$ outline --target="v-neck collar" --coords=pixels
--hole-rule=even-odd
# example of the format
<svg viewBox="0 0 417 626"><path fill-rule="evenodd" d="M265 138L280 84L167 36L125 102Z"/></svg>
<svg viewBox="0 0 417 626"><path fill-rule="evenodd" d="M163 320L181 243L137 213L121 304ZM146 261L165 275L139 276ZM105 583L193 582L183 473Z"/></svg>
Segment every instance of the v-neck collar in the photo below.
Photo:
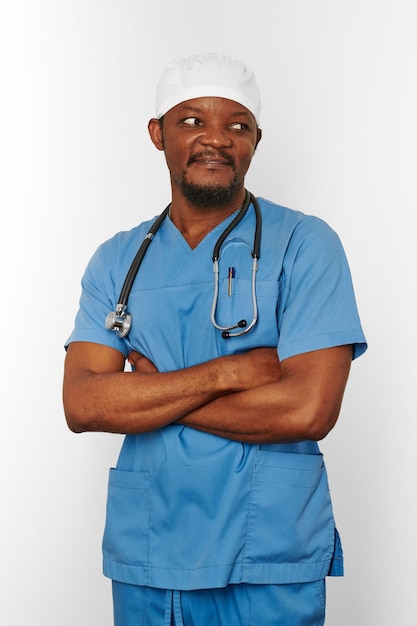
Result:
<svg viewBox="0 0 417 626"><path fill-rule="evenodd" d="M184 236L168 215L165 221L167 225L172 231L176 233L178 241L181 242L183 248L187 250L191 254L195 253L198 254L200 250L210 243L213 238L218 238L231 222L237 214L240 209L239 208L217 225L205 235L195 247L191 247Z"/></svg>

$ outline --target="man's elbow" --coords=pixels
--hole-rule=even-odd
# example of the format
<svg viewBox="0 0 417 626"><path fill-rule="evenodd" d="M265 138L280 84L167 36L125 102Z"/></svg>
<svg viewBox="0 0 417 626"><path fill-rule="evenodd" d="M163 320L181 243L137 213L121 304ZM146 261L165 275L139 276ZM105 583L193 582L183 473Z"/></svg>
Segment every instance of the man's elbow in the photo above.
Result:
<svg viewBox="0 0 417 626"><path fill-rule="evenodd" d="M63 399L63 403L64 413L67 425L70 430L75 433L82 433L91 430L89 412L86 407L82 402L76 400L75 394L66 392L64 388Z"/></svg>
<svg viewBox="0 0 417 626"><path fill-rule="evenodd" d="M331 411L323 411L313 412L306 421L305 430L307 435L305 438L310 440L317 441L323 440L335 426L339 415L340 409L336 409Z"/></svg>
<svg viewBox="0 0 417 626"><path fill-rule="evenodd" d="M85 424L85 420L81 419L77 414L64 407L64 412L67 425L70 430L74 433L79 434L88 431L87 425Z"/></svg>

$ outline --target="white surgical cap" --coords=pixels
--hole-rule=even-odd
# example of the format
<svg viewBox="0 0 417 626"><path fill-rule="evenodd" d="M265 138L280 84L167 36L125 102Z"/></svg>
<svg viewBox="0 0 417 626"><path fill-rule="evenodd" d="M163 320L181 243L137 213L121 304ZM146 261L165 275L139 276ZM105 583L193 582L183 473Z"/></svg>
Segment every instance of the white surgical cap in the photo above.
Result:
<svg viewBox="0 0 417 626"><path fill-rule="evenodd" d="M187 100L200 97L217 97L226 98L237 102L246 107L254 116L258 124L260 115L260 96L254 73L243 62L218 54L202 54L183 58L177 58L166 67L157 87L156 100L156 115L158 119L174 106Z"/></svg>

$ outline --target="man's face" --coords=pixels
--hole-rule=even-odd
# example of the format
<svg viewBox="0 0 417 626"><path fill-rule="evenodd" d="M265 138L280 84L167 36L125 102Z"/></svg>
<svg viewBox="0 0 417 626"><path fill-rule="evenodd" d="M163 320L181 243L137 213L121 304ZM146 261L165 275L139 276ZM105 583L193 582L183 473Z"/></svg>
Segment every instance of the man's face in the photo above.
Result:
<svg viewBox="0 0 417 626"><path fill-rule="evenodd" d="M158 128L154 123L154 132L151 136L156 148L164 150L174 193L178 191L192 203L198 206L221 205L231 200L244 187L244 179L261 136L254 117L245 107L231 100L215 97L203 97L185 101L174 107L165 114L162 126Z"/></svg>

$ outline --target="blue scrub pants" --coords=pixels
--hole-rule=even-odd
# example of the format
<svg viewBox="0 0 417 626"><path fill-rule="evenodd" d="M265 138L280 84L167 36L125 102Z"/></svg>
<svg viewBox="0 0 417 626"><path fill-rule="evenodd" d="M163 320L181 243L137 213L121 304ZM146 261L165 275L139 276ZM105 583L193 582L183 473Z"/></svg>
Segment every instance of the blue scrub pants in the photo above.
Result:
<svg viewBox="0 0 417 626"><path fill-rule="evenodd" d="M113 581L114 626L323 626L325 618L325 580L320 580L312 583L276 585L263 585L239 584L217 589L184 591L167 590L136 586Z"/></svg>

